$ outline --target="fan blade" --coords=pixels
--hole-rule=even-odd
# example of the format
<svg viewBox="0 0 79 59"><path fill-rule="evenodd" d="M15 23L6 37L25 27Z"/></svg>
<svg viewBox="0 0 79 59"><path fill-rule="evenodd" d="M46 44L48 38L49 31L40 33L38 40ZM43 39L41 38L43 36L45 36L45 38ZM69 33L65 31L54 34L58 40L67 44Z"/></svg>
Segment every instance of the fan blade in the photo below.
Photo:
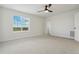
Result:
<svg viewBox="0 0 79 59"><path fill-rule="evenodd" d="M53 12L54 11L48 10L49 12Z"/></svg>
<svg viewBox="0 0 79 59"><path fill-rule="evenodd" d="M52 5L53 4L49 4L48 7L50 8Z"/></svg>
<svg viewBox="0 0 79 59"><path fill-rule="evenodd" d="M47 10L47 5L45 5L45 10Z"/></svg>

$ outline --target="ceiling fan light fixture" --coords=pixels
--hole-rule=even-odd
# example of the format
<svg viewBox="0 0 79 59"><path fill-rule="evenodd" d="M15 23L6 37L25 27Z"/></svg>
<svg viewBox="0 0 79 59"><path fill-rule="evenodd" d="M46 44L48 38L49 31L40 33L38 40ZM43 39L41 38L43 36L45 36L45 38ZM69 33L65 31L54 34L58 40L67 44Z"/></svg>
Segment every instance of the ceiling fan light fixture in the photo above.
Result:
<svg viewBox="0 0 79 59"><path fill-rule="evenodd" d="M40 11L37 12L42 12L42 11L46 13L53 12L53 11L48 8L50 8L52 4L47 4L49 5L45 5L44 9Z"/></svg>
<svg viewBox="0 0 79 59"><path fill-rule="evenodd" d="M46 13L48 13L48 10L43 11Z"/></svg>

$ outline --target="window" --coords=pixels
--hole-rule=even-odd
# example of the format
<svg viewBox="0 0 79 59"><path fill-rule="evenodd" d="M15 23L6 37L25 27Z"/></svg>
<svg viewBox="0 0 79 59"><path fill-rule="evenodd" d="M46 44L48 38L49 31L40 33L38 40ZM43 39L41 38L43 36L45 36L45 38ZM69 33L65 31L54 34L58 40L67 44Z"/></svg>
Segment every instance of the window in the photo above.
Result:
<svg viewBox="0 0 79 59"><path fill-rule="evenodd" d="M29 30L30 20L31 19L21 16L13 16L13 31L28 31Z"/></svg>

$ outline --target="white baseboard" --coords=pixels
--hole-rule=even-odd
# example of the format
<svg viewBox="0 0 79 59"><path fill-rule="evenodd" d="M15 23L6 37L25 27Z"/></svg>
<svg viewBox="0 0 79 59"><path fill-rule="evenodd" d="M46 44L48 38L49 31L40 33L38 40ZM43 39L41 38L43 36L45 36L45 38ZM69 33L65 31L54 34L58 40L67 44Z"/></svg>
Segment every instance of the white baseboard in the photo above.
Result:
<svg viewBox="0 0 79 59"><path fill-rule="evenodd" d="M51 34L51 36L55 36L64 38L73 39L75 38L73 37L65 36L61 35L57 35Z"/></svg>
<svg viewBox="0 0 79 59"><path fill-rule="evenodd" d="M35 35L34 35L22 36L10 38L5 38L2 40L0 42L3 42L11 40L21 39L31 37L43 35L39 33Z"/></svg>

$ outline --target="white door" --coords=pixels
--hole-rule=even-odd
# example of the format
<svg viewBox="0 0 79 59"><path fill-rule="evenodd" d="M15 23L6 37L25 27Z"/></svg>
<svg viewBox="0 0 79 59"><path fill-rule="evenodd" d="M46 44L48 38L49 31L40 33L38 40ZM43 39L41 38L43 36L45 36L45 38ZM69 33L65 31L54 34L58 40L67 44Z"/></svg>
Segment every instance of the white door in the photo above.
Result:
<svg viewBox="0 0 79 59"><path fill-rule="evenodd" d="M75 22L74 26L75 25L74 29L75 31L75 40L78 41L79 41L79 14L78 12L75 16L74 24Z"/></svg>

